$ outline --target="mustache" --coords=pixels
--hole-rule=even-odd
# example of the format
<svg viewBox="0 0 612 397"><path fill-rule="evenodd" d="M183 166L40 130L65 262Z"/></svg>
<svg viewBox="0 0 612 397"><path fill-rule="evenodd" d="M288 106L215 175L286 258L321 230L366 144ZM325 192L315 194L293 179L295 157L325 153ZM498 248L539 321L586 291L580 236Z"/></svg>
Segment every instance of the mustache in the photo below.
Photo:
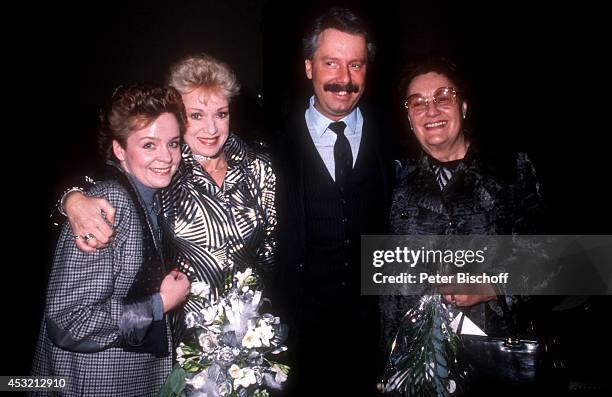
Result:
<svg viewBox="0 0 612 397"><path fill-rule="evenodd" d="M329 83L324 85L323 88L325 91L338 92L345 91L348 93L358 93L359 91L359 86L354 84L350 82L344 85L336 83Z"/></svg>

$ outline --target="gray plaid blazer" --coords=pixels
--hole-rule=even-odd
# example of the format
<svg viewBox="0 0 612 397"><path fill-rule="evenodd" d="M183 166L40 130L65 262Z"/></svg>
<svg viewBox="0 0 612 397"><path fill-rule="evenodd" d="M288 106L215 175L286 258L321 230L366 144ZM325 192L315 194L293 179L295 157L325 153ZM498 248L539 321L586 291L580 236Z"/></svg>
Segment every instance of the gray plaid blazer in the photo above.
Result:
<svg viewBox="0 0 612 397"><path fill-rule="evenodd" d="M64 225L57 245L49 281L45 311L32 368L32 376L62 376L67 378L68 387L60 394L68 396L155 396L171 369L171 356L157 357L151 354L126 351L121 347L124 336L120 324L128 306L126 298L143 263L143 252L146 238L139 210L126 189L117 181L97 182L89 191L88 195L106 198L116 210L114 230L116 234L111 247L88 254L77 248L69 224ZM58 329L71 340L67 341L49 338ZM165 342L171 349L171 343L168 337ZM167 335L170 335L168 326L164 323ZM51 393L33 394L34 395L48 395Z"/></svg>

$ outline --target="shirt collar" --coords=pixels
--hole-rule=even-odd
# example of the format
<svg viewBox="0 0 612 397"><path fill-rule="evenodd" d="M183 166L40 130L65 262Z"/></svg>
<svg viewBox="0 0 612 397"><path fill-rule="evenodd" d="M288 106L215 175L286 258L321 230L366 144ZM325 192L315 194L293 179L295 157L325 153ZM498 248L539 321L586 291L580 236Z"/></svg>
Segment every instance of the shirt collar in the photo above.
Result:
<svg viewBox="0 0 612 397"><path fill-rule="evenodd" d="M315 99L312 95L309 101L309 106L306 111L305 117L313 135L320 137L325 133L330 123L335 122L322 114L315 108L314 103ZM345 135L352 135L357 133L358 121L362 116L359 108L355 107L351 113L337 121L343 121L347 126L345 130Z"/></svg>
<svg viewBox="0 0 612 397"><path fill-rule="evenodd" d="M126 173L138 192L149 212L151 212L153 207L155 193L159 190L157 189L148 187L141 183L137 178L130 174Z"/></svg>

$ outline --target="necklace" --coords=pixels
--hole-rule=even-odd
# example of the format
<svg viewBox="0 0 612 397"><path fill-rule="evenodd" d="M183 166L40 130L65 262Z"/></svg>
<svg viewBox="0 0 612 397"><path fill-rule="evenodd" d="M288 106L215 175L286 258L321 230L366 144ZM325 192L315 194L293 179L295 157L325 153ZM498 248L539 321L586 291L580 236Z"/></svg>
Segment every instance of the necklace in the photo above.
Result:
<svg viewBox="0 0 612 397"><path fill-rule="evenodd" d="M206 163L211 160L211 157L205 156L198 154L193 154L194 159L198 162L201 163L203 162Z"/></svg>
<svg viewBox="0 0 612 397"><path fill-rule="evenodd" d="M212 158L212 157L202 155L193 153L193 157L201 166L204 170L206 172L214 179L213 174L217 174L219 172L226 172L228 165L223 161L221 165L217 164L215 168L208 170L206 167ZM226 189L225 176L221 182L221 186L219 186L225 196Z"/></svg>

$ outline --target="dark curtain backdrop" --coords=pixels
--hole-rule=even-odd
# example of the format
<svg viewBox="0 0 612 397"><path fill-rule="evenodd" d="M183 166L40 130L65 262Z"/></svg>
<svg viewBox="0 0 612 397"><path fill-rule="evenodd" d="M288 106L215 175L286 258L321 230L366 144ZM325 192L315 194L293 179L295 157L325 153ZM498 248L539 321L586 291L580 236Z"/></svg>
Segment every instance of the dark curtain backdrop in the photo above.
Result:
<svg viewBox="0 0 612 397"><path fill-rule="evenodd" d="M300 51L302 29L309 17L331 3L326 1L294 2L275 0L199 1L164 1L106 2L22 6L20 12L7 12L4 16L18 20L17 28L3 34L15 53L5 61L12 70L3 77L17 88L6 88L3 95L18 109L5 115L13 125L5 130L7 148L13 148L17 159L8 163L13 180L6 181L6 221L11 225L4 264L8 271L4 280L5 334L12 354L3 358L3 375L27 374L42 312L42 307L55 233L48 228L47 217L69 177L85 173L98 163L95 139L98 109L118 84L142 80L162 82L171 63L189 53L206 52L227 62L234 68L244 88L232 108L232 129L250 139L273 140L281 120L291 109L304 108L309 91ZM478 3L376 0L333 2L357 9L370 21L379 44L377 58L370 72L365 102L379 110L388 127L387 138L399 157L408 141L403 115L397 103L397 75L403 61L428 51L450 52L466 66L474 94L469 113L476 133L493 149L511 147L531 152L551 210L554 232L572 234L601 234L611 232L608 192L609 106L604 87L611 70L603 65L605 46L601 45L605 24L597 22L599 13L586 7L537 5L533 2Z"/></svg>

